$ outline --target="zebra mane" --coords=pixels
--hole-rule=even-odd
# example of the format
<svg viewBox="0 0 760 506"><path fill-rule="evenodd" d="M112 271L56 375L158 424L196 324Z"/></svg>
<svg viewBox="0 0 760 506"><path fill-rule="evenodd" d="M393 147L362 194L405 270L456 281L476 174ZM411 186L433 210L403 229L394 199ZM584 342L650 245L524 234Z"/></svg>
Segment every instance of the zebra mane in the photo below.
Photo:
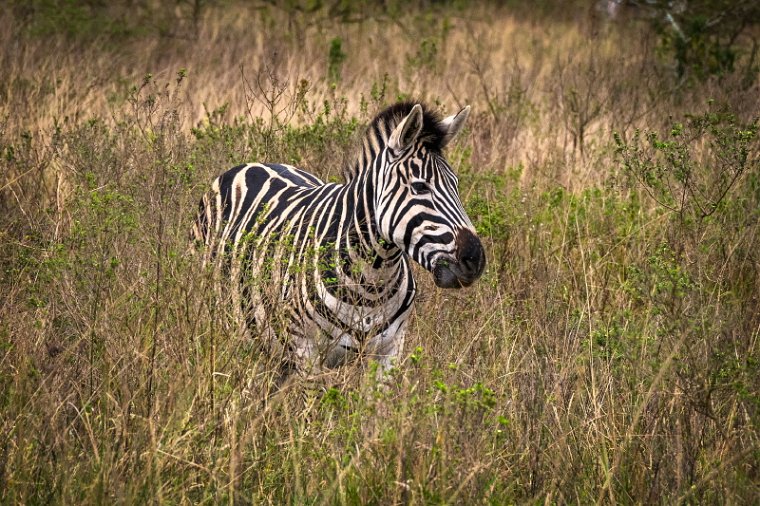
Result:
<svg viewBox="0 0 760 506"><path fill-rule="evenodd" d="M361 167L366 166L370 158L369 153L372 139L381 140L383 144L387 143L389 137L393 130L411 111L414 105L420 104L423 111L423 126L419 138L428 148L440 151L444 144L447 131L442 122L443 118L440 113L421 102L415 101L404 101L392 105L378 113L368 126L362 137L360 148L344 167L343 174L346 181L350 181L357 173Z"/></svg>

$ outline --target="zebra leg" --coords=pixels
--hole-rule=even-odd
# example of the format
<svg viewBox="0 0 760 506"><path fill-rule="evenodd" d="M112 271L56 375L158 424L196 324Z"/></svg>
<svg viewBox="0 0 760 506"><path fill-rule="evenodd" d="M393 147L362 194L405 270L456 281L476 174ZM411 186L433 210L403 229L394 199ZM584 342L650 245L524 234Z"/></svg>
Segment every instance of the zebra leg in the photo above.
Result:
<svg viewBox="0 0 760 506"><path fill-rule="evenodd" d="M314 380L314 376L319 374L316 364L318 356L315 349L311 344L309 339L292 334L287 336L285 341L279 341L271 347L277 348L279 353L272 355L280 362L276 367L274 385L271 395L281 395L290 390L295 392L295 398L306 405L308 397L308 391Z"/></svg>
<svg viewBox="0 0 760 506"><path fill-rule="evenodd" d="M318 344L309 332L309 330L304 328L301 322L291 322L287 329L286 334L278 336L274 339L282 339L279 343L283 350L281 355L283 363L287 364L286 375L293 376L297 376L306 379L320 374L322 368L320 361L321 354Z"/></svg>
<svg viewBox="0 0 760 506"><path fill-rule="evenodd" d="M406 329L406 318L398 320L384 331L370 339L367 343L368 347L367 352L368 357L377 361L379 365L377 373L377 380L383 381L390 370L397 365L399 357L403 351Z"/></svg>

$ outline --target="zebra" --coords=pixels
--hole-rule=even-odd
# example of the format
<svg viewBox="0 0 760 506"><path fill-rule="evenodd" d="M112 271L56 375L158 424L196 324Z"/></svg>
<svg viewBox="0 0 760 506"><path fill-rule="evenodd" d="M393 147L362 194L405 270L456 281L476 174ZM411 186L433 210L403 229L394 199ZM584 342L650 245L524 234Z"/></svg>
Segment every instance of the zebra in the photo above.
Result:
<svg viewBox="0 0 760 506"><path fill-rule="evenodd" d="M469 105L447 118L421 103L403 102L387 107L370 122L355 158L344 167L345 184L327 183L305 171L286 164L250 163L232 168L214 180L209 192L202 197L192 233L196 244L206 249L205 260L223 264L246 328L264 344L269 354L279 361L283 378L295 372L305 376L332 369L361 357L375 359L380 373L393 367L403 349L407 326L417 290L409 258L431 273L436 286L447 288L468 287L482 275L486 264L484 249L458 195L458 178L441 152L462 129L470 111Z"/></svg>

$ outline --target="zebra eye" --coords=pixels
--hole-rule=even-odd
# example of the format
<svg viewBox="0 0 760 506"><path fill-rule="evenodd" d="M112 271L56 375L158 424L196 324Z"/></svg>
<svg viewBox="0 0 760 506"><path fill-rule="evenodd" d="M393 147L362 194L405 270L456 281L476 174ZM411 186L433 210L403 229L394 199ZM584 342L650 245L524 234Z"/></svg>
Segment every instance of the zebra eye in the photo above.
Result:
<svg viewBox="0 0 760 506"><path fill-rule="evenodd" d="M427 183L418 181L411 183L411 187L415 195L427 194L430 193L430 189Z"/></svg>

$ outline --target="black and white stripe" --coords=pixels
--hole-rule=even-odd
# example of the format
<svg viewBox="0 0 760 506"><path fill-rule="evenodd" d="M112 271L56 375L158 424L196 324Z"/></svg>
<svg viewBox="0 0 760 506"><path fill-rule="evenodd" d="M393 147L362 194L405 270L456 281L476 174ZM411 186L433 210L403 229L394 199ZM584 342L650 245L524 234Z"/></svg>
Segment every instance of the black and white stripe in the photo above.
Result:
<svg viewBox="0 0 760 506"><path fill-rule="evenodd" d="M406 324L416 292L409 257L432 273L437 286L453 288L471 285L485 268L485 253L459 198L457 178L441 151L462 128L470 110L468 106L452 117L443 118L419 104L401 103L384 110L370 123L354 163L346 167L346 184L326 183L308 173L291 166L276 164L246 164L233 168L216 179L209 193L203 197L193 232L195 239L206 246L207 257L224 266L253 333L264 340L273 354L281 354L283 364L302 372L313 372L322 367L334 367L357 355L374 357L387 369L402 350Z"/></svg>

